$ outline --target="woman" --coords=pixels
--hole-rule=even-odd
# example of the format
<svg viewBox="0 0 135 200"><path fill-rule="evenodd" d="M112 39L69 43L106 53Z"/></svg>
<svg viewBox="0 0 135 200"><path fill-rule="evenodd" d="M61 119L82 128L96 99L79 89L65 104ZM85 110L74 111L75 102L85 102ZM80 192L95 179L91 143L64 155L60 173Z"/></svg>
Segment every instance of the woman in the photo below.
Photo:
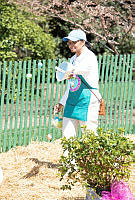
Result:
<svg viewBox="0 0 135 200"><path fill-rule="evenodd" d="M73 66L72 75L69 76L69 81L67 89L64 95L60 101L56 106L56 111L59 112L64 108L63 121L63 134L67 139L72 136L76 136L78 126L80 123L80 126L85 125L88 127L86 128L93 130L96 134L96 130L98 125L98 118L99 106L100 104L98 99L101 99L101 95L98 91L98 66L97 59L94 53L88 49L85 45L87 41L85 32L79 29L77 29L70 32L68 36L63 38L63 41L67 42L68 46L72 53L76 54L72 57L71 57L70 61ZM92 91L92 92L88 89L89 87ZM97 100L96 95L98 98Z"/></svg>

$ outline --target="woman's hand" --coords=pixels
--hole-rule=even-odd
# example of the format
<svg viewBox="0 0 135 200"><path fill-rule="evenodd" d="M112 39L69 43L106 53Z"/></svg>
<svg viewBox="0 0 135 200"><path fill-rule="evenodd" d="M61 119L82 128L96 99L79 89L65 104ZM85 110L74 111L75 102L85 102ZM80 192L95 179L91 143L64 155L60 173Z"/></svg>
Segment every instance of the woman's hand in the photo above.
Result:
<svg viewBox="0 0 135 200"><path fill-rule="evenodd" d="M54 112L57 113L61 112L63 109L63 105L59 103L54 107Z"/></svg>
<svg viewBox="0 0 135 200"><path fill-rule="evenodd" d="M72 71L68 76L68 80L74 77L75 77L74 70L72 70Z"/></svg>
<svg viewBox="0 0 135 200"><path fill-rule="evenodd" d="M68 75L68 79L67 77L68 80L72 78L73 78L73 74Z"/></svg>

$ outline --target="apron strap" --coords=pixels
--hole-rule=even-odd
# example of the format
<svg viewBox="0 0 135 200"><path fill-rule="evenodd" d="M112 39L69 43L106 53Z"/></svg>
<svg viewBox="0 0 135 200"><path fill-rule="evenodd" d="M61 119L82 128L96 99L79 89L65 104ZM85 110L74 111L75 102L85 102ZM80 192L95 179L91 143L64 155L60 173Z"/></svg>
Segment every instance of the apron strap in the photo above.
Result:
<svg viewBox="0 0 135 200"><path fill-rule="evenodd" d="M101 98L100 100L96 95L92 90L93 89L90 89L88 85L84 82L80 76L79 77L84 85L91 91L98 100L100 103Z"/></svg>

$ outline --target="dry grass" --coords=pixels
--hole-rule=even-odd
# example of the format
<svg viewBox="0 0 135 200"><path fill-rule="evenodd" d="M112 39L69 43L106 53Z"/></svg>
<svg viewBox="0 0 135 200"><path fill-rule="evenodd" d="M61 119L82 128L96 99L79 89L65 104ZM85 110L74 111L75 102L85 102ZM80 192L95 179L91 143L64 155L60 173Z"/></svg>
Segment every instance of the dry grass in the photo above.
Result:
<svg viewBox="0 0 135 200"><path fill-rule="evenodd" d="M78 200L85 199L85 191L78 183L72 191L64 191L60 189L63 182L59 182L59 178L57 175L58 171L57 166L58 168L58 161L62 153L62 149L60 144L60 140L58 140L53 143L49 143L45 142L42 143L34 142L26 147L18 147L9 151L5 153L0 153L0 166L2 167L4 175L4 179L2 184L0 187L0 199L3 200L43 200L72 200L70 199Z"/></svg>
<svg viewBox="0 0 135 200"><path fill-rule="evenodd" d="M41 142L43 143L34 142L26 147L18 147L9 151L5 153L0 153L0 166L2 167L4 175L3 183L0 187L0 200L85 200L86 191L79 183L70 191L64 191L59 188L64 183L59 181L59 177L57 175L58 171L57 166L58 168L58 161L62 153L62 148L59 140L52 143ZM135 166L132 166L132 170L130 178L129 183L131 190L135 196Z"/></svg>

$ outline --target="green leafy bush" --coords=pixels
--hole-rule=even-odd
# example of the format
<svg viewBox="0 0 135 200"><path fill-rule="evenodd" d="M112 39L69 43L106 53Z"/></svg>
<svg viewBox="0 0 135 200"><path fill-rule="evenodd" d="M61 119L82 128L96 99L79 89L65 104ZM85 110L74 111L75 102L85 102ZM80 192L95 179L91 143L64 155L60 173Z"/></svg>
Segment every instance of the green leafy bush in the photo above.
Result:
<svg viewBox="0 0 135 200"><path fill-rule="evenodd" d="M33 18L37 18L38 20L38 17L29 14L24 12L20 11L17 6L14 5L6 2L7 1L2 0L1 4L0 5L0 39L0 59L1 61L8 60L15 60L19 59L20 60L47 59L51 58L51 59L55 57L56 43L52 35L47 32L47 27L45 30L41 27L39 25ZM47 23L47 20L45 18L44 23L48 24Z"/></svg>
<svg viewBox="0 0 135 200"><path fill-rule="evenodd" d="M81 138L75 138L71 137L70 139L62 138L62 146L64 152L68 152L67 156L62 155L60 161L60 165L59 170L62 181L66 173L67 184L63 185L61 189L71 189L75 182L80 182L87 187L91 187L97 190L99 188L105 188L109 190L111 182L115 179L118 180L124 179L125 181L129 179L130 173L129 167L133 161L133 152L134 146L133 142L124 136L123 129L119 130L119 133L112 130L103 131L102 129L98 129L98 137L91 131L84 128L84 132Z"/></svg>

